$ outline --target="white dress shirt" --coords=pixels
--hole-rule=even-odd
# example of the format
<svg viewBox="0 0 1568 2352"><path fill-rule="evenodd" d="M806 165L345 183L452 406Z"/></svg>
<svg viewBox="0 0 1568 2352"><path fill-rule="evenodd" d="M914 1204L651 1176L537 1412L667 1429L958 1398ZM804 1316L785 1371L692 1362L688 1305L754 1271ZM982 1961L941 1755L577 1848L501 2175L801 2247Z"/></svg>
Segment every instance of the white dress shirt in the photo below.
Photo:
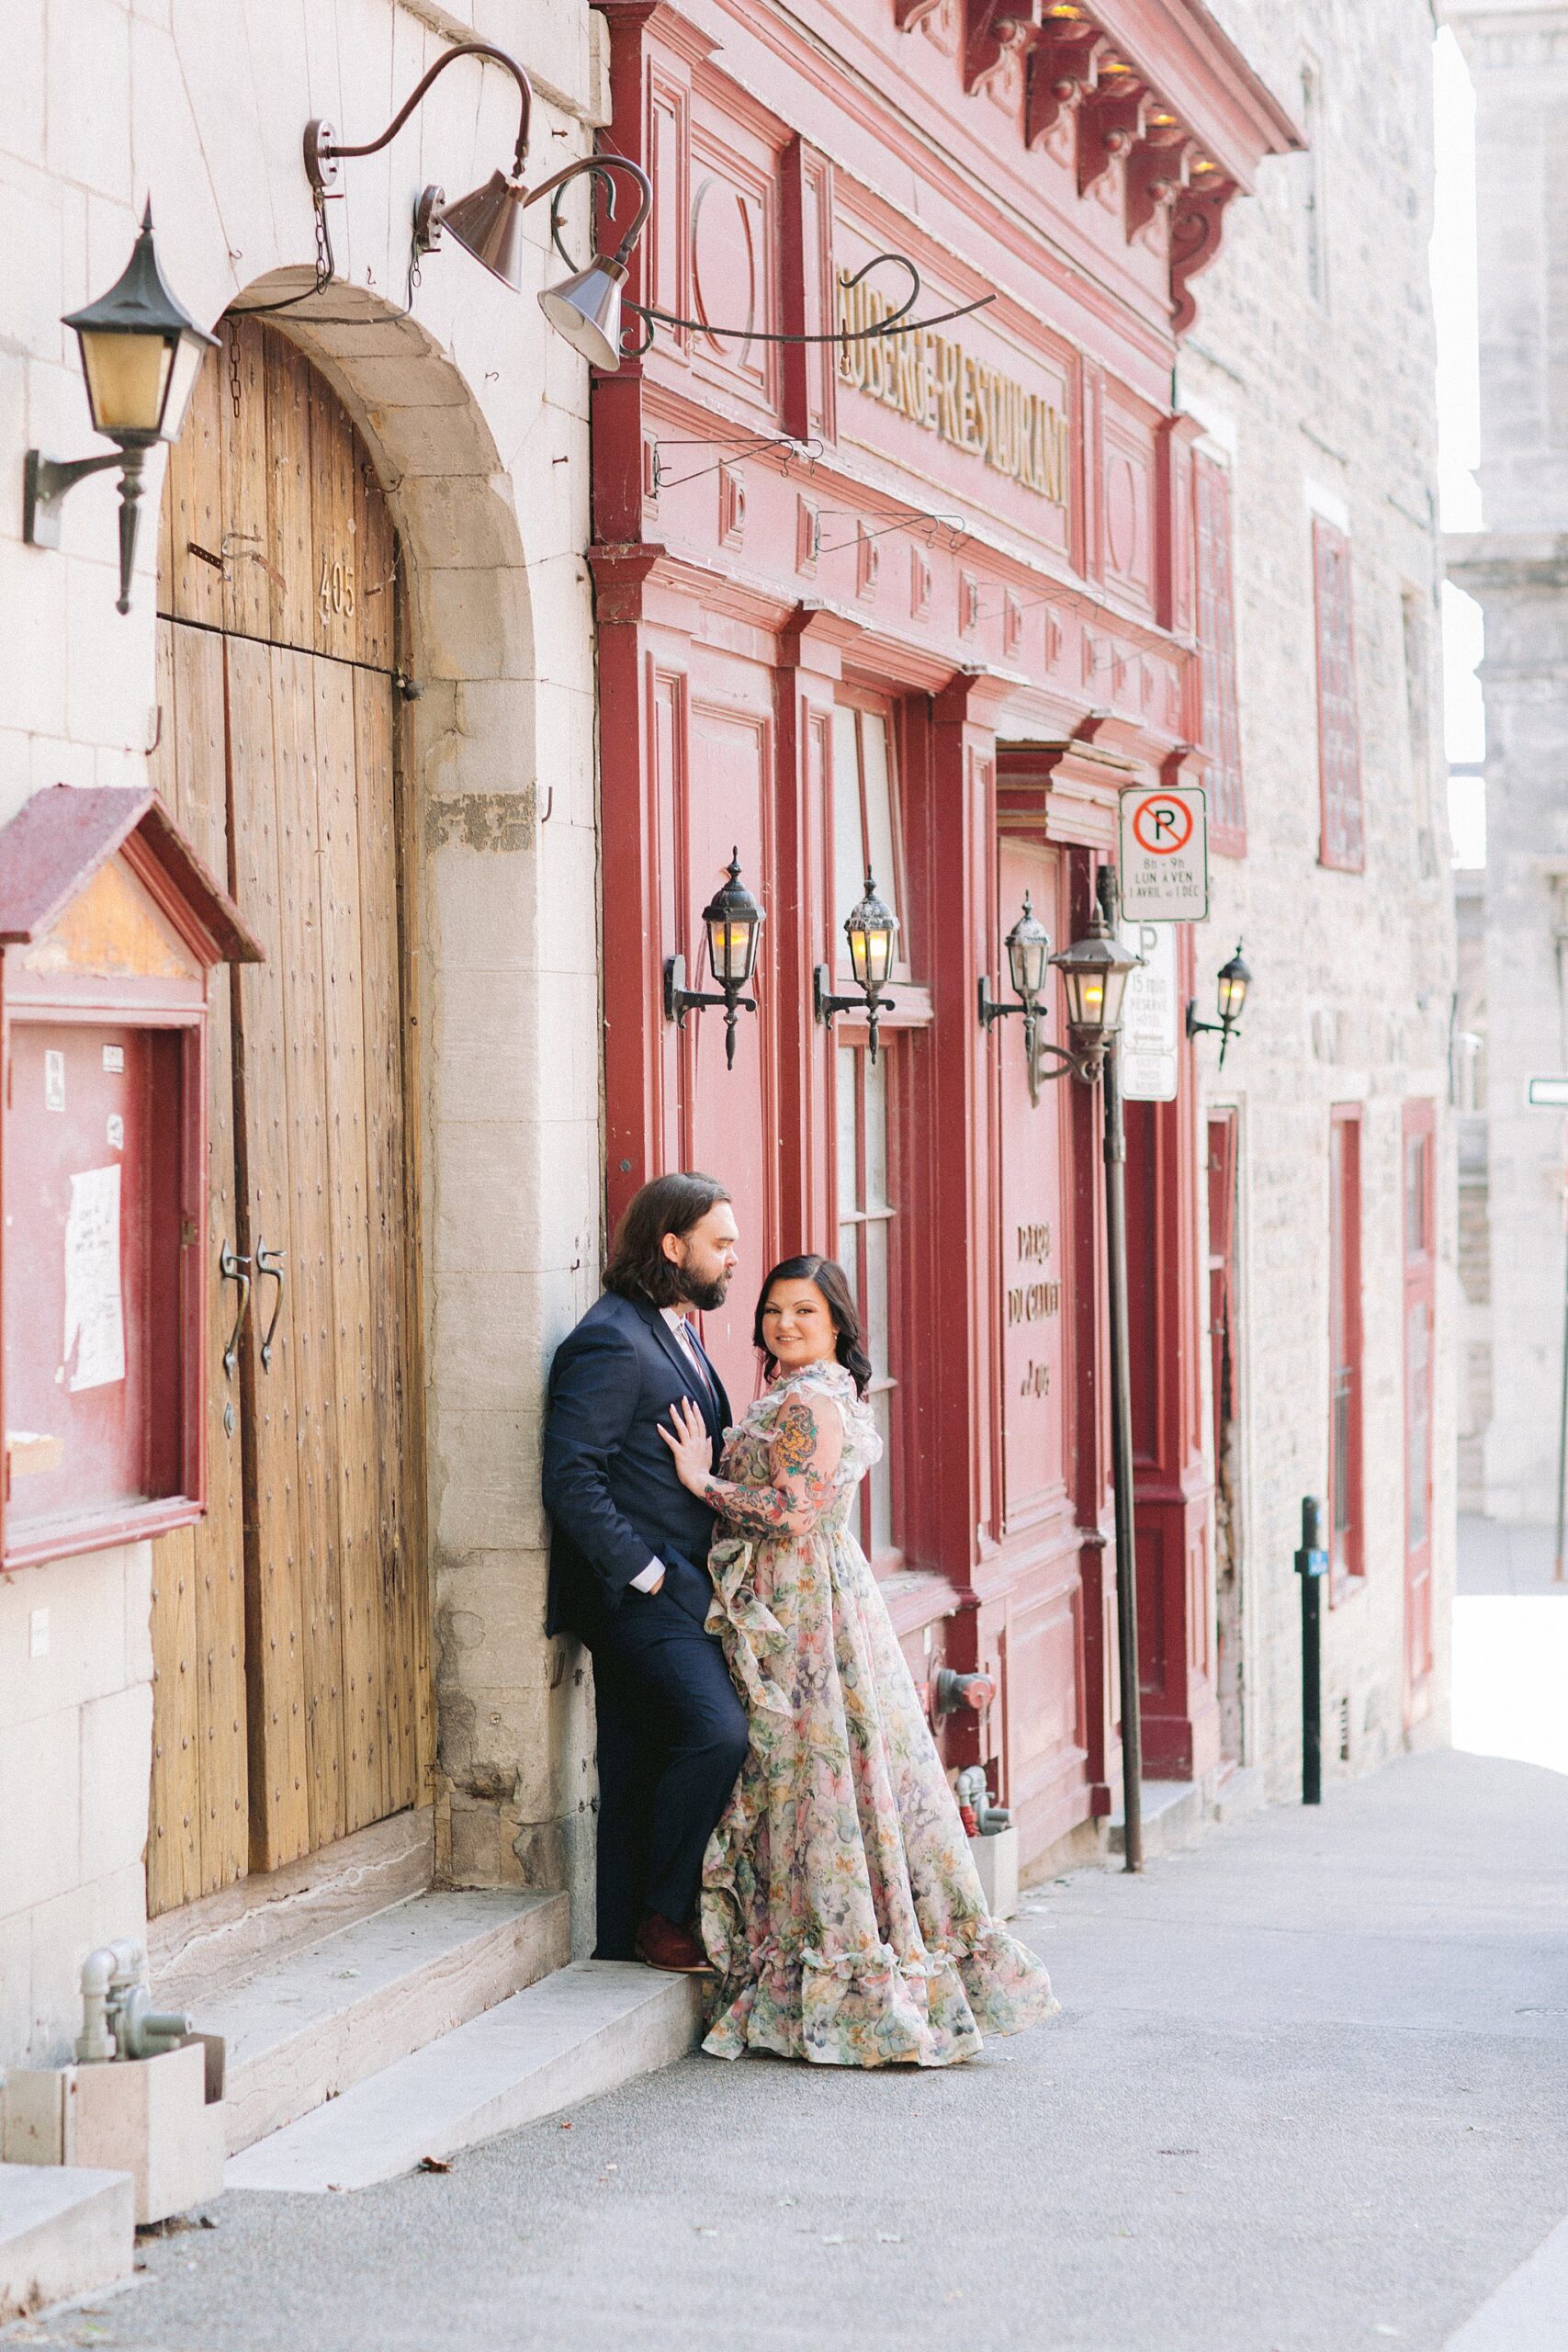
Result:
<svg viewBox="0 0 1568 2352"><path fill-rule="evenodd" d="M673 1307L666 1306L659 1311L690 1359L701 1383L712 1393L711 1377L698 1354L695 1342L685 1317ZM665 1573L665 1565L655 1556L631 1582L631 1589L643 1593L650 1592L660 1584Z"/></svg>

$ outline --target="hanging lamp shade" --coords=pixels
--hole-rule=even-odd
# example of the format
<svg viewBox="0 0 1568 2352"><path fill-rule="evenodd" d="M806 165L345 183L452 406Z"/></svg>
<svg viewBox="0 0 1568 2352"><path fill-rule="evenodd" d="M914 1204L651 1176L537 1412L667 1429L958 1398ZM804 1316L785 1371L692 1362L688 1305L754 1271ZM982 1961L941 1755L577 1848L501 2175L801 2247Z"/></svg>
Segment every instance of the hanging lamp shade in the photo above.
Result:
<svg viewBox="0 0 1568 2352"><path fill-rule="evenodd" d="M550 325L594 366L604 370L616 370L621 363L622 288L628 275L626 266L611 256L599 256L587 267L538 295L539 305Z"/></svg>
<svg viewBox="0 0 1568 2352"><path fill-rule="evenodd" d="M1121 946L1097 907L1086 934L1049 960L1061 973L1067 1001L1068 1027L1090 1046L1111 1038L1119 1028L1127 978L1144 960Z"/></svg>
<svg viewBox="0 0 1568 2352"><path fill-rule="evenodd" d="M498 169L482 187L440 209L438 224L512 291L518 291L521 283L522 211L525 192L522 183Z"/></svg>

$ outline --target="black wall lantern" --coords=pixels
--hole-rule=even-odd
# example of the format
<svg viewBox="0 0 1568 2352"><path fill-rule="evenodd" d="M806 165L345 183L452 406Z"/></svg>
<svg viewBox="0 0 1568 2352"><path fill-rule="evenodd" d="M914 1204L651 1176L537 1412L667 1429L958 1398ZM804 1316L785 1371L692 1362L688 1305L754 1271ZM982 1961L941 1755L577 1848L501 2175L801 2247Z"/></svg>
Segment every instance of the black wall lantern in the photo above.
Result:
<svg viewBox="0 0 1568 2352"><path fill-rule="evenodd" d="M1221 967L1217 977L1217 1007L1220 1016L1219 1022L1209 1022L1197 1017L1196 1000L1190 1000L1186 1011L1186 1035L1190 1038L1200 1034L1218 1034L1222 1039L1218 1065L1222 1069L1230 1039L1239 1035L1239 1025L1251 979L1239 940L1235 955Z"/></svg>
<svg viewBox="0 0 1568 2352"><path fill-rule="evenodd" d="M1040 1085L1039 1025L1044 1012L1040 1001L1050 963L1050 938L1044 928L1032 914L1032 897L1026 892L1022 912L1005 940L1010 978L1018 1001L1009 1003L992 997L988 976L982 974L978 985L978 1014L983 1027L987 1033L998 1020L1021 1012L1031 1105L1038 1104Z"/></svg>
<svg viewBox="0 0 1568 2352"><path fill-rule="evenodd" d="M665 1018L683 1029L686 1012L705 1006L723 1006L726 1012L726 1067L734 1068L738 1010L758 1011L755 999L743 993L754 970L764 910L741 880L738 847L734 848L727 880L703 911L710 968L718 992L707 993L687 989L685 957L678 954L666 960L664 978Z"/></svg>
<svg viewBox="0 0 1568 2352"><path fill-rule="evenodd" d="M110 291L62 321L77 334L94 430L118 446L109 453L69 462L47 458L34 447L25 458L24 538L30 545L59 548L62 508L67 493L85 478L117 465L120 469L118 612L129 612L138 532L145 453L151 447L177 439L202 360L217 339L198 326L167 288L156 260L150 202L127 269Z"/></svg>
<svg viewBox="0 0 1568 2352"><path fill-rule="evenodd" d="M304 164L318 207L336 187L342 160L370 156L388 145L440 74L460 57L478 57L499 64L513 76L519 93L519 126L510 167L494 171L481 187L449 203L440 186L426 186L417 201L412 223L415 259L436 247L446 232L513 292L521 283L521 212L583 174L626 173L638 191L637 209L614 255L594 254L587 268L539 294L539 304L550 324L598 368L612 370L620 366L621 288L651 207L651 185L643 168L626 158L605 153L580 158L530 189L524 181L534 94L529 74L508 52L485 41L455 44L426 72L385 130L371 141L355 145L341 144L332 123L313 118L304 133Z"/></svg>
<svg viewBox="0 0 1568 2352"><path fill-rule="evenodd" d="M816 1018L830 1029L833 1018L839 1012L865 1014L869 1023L869 1049L874 1064L877 1057L879 1013L895 1008L893 1000L881 994L890 976L899 918L880 899L873 874L868 866L864 894L842 925L849 943L852 969L862 994L856 998L831 994L831 969L819 964L814 971L814 1007Z"/></svg>

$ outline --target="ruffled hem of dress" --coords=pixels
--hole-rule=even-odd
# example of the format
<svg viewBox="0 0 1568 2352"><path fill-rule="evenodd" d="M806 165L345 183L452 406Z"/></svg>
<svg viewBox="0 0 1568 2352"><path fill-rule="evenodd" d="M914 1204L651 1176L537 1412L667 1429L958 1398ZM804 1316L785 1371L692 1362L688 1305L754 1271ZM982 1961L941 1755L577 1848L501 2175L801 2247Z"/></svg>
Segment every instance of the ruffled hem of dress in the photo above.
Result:
<svg viewBox="0 0 1568 2352"><path fill-rule="evenodd" d="M994 1922L987 1922L965 1947L902 1962L890 1948L829 1957L807 1946L792 1952L765 1946L744 1974L719 1981L716 2013L702 2047L709 2054L733 2060L754 2049L814 2064L874 2067L901 2064L935 2068L962 2062L978 2053L986 2038L1017 2033L1059 2011L1045 1969L1036 1957Z"/></svg>

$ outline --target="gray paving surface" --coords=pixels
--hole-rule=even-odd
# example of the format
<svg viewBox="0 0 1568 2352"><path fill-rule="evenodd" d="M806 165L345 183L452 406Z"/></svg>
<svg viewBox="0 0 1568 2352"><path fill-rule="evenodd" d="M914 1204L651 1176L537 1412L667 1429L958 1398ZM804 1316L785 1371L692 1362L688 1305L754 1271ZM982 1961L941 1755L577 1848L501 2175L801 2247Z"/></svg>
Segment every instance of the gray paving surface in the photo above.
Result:
<svg viewBox="0 0 1568 2352"><path fill-rule="evenodd" d="M1319 1813L1280 1807L1209 1835L1194 1853L1155 1862L1143 1880L1089 1872L1045 1889L1020 1927L1049 1959L1066 2010L1057 2021L947 2074L860 2075L694 2057L653 2079L461 2156L449 2175L414 2177L348 2198L229 2194L211 2211L218 2227L148 2243L143 2284L85 2314L21 2329L23 2340L195 2352L477 2352L540 2346L570 2352L972 2352L978 2346L1063 2352L1334 2352L1393 2344L1435 2351L1568 2210L1568 1776L1446 1753L1401 1762L1331 1795Z"/></svg>

